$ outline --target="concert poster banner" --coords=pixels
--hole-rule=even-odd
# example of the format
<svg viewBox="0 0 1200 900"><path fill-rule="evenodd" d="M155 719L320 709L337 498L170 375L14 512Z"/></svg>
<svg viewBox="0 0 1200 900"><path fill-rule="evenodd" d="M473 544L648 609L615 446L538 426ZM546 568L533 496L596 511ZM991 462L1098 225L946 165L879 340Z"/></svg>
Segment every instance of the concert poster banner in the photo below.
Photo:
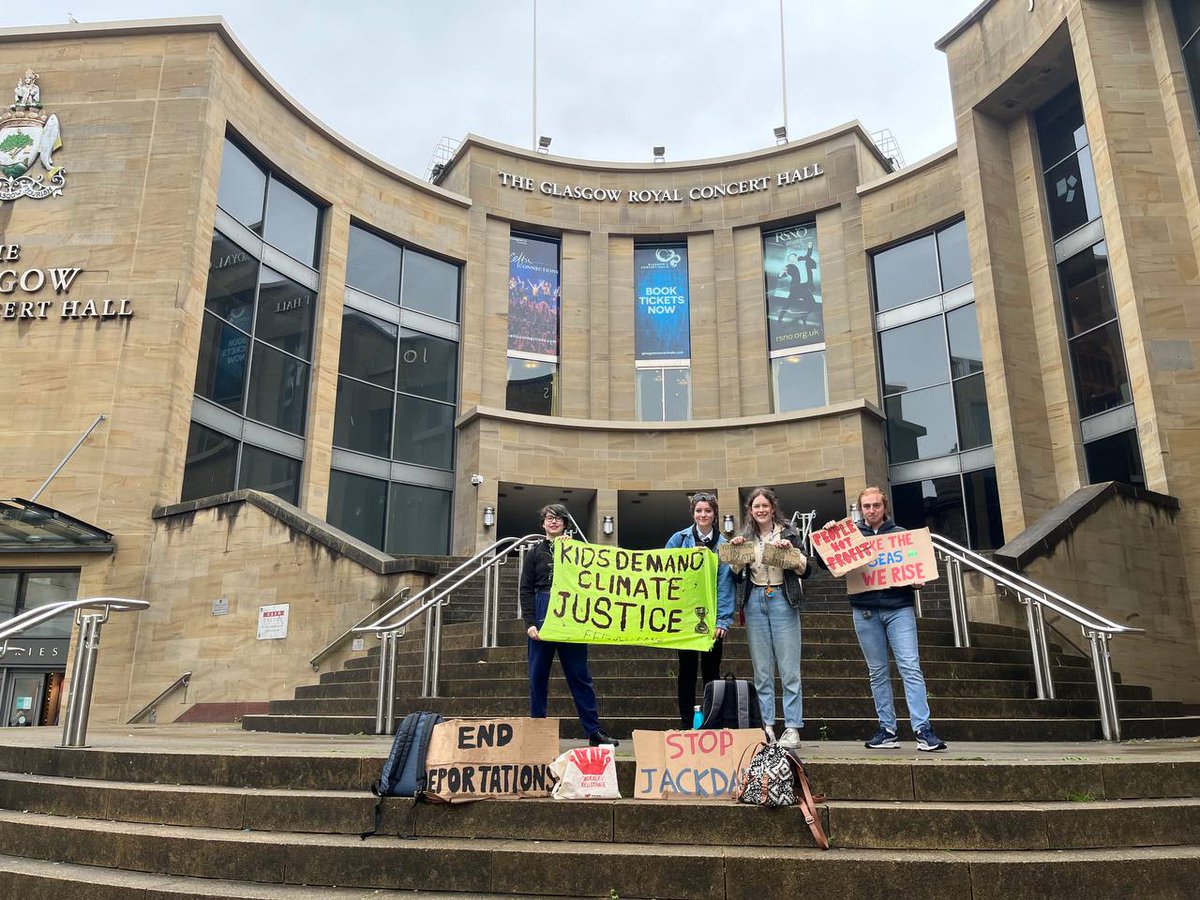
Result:
<svg viewBox="0 0 1200 900"><path fill-rule="evenodd" d="M824 342L823 307L821 292L820 262L815 223L764 233L763 239L764 271L766 290L769 348L773 351L801 348Z"/></svg>
<svg viewBox="0 0 1200 900"><path fill-rule="evenodd" d="M558 326L560 299L559 244L554 241L513 234L510 238L510 268L508 322L508 350L558 357Z"/></svg>
<svg viewBox="0 0 1200 900"><path fill-rule="evenodd" d="M635 359L641 361L667 361L690 359L690 327L688 271L686 244L674 245L660 245L635 248Z"/></svg>

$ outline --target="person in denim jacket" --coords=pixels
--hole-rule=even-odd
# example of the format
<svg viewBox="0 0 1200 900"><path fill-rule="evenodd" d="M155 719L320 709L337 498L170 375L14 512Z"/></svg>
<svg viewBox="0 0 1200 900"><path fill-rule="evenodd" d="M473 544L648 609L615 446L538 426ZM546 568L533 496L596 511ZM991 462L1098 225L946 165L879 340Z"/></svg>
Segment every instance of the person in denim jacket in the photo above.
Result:
<svg viewBox="0 0 1200 900"><path fill-rule="evenodd" d="M723 640L732 624L734 609L734 580L729 564L719 563L717 571L717 609L714 645L707 651L677 649L678 664L678 698L681 727L687 729L692 727L696 695L696 675L699 667L703 686L719 678L723 649ZM716 495L699 491L690 498L693 525L677 532L667 540L666 549L703 546L715 553L718 546L726 541L717 528L719 510Z"/></svg>

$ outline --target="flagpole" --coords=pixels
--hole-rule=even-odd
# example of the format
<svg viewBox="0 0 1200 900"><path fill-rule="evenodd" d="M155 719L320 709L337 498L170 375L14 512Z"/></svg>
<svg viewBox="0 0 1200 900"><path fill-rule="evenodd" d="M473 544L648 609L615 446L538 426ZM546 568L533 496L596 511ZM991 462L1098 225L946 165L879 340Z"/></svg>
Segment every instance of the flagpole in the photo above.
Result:
<svg viewBox="0 0 1200 900"><path fill-rule="evenodd" d="M782 91L783 117L783 126L786 134L788 122L788 110L786 80L786 67L783 0L779 0L779 15L780 25L779 30L780 42L781 75Z"/></svg>
<svg viewBox="0 0 1200 900"><path fill-rule="evenodd" d="M533 0L533 52L532 57L533 61L532 76L532 125L531 148L536 152L538 144L537 115L537 0Z"/></svg>

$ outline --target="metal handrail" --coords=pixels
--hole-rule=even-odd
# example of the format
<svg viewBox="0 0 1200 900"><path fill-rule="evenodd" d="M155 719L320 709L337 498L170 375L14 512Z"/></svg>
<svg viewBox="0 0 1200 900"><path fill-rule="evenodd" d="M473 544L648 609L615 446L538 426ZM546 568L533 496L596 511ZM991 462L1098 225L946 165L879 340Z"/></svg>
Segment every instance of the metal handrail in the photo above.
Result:
<svg viewBox="0 0 1200 900"><path fill-rule="evenodd" d="M126 724L131 725L139 721L142 717L151 712L168 696L181 687L185 689L189 686L192 673L188 671L179 676L174 682L130 718ZM151 724L155 723L152 715Z"/></svg>
<svg viewBox="0 0 1200 900"><path fill-rule="evenodd" d="M577 538L585 543L590 543L582 529L571 513L567 510L567 517L574 528L575 534Z"/></svg>
<svg viewBox="0 0 1200 900"><path fill-rule="evenodd" d="M1025 607L1038 699L1056 699L1044 612L1048 609L1076 623L1090 645L1092 666L1097 688L1102 732L1105 740L1120 741L1120 724L1111 665L1109 642L1115 634L1143 633L1144 629L1121 625L1075 602L1018 573L1013 572L941 535L930 534L936 551L946 562L952 622L956 647L970 647L970 639L962 570L964 566L1007 588L1015 594L1019 603Z"/></svg>
<svg viewBox="0 0 1200 900"><path fill-rule="evenodd" d="M0 641L4 641L3 650L7 651L7 639L64 613L75 612L74 623L80 630L76 643L75 656L68 682L70 690L64 727L62 748L84 747L95 673L95 663L102 626L112 611L134 611L146 609L150 604L143 600L104 597L72 600L37 607L0 624ZM100 610L84 616L84 610Z"/></svg>
<svg viewBox="0 0 1200 900"><path fill-rule="evenodd" d="M349 628L320 650L309 660L309 664L313 671L317 671L321 660L335 649L349 637L355 633L355 628L365 624L379 615L380 611L398 598L406 601L411 588L410 586L404 586L376 607L353 626Z"/></svg>
<svg viewBox="0 0 1200 900"><path fill-rule="evenodd" d="M794 512L790 522L791 527L797 530L806 549L806 553L811 556L813 552L811 537L817 512L815 509L805 513L798 511Z"/></svg>
<svg viewBox="0 0 1200 900"><path fill-rule="evenodd" d="M377 698L376 734L390 734L394 729L395 678L399 640L408 624L423 615L431 613L424 630L422 698L438 697L438 673L440 666L442 608L447 605L451 594L472 578L484 574L483 647L495 646L498 623L499 597L499 569L513 552L519 552L523 561L525 551L533 542L545 538L540 534L531 534L518 538L502 538L478 553L373 623L351 629L357 632L374 632L380 640L379 678ZM419 605L397 620L396 616L415 604ZM449 585L444 584L469 569Z"/></svg>

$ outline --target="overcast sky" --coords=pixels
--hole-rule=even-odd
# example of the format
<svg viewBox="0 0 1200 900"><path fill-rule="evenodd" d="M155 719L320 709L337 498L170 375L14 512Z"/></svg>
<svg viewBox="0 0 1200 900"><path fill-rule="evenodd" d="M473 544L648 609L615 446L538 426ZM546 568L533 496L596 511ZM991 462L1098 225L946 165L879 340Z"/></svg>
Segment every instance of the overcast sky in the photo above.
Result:
<svg viewBox="0 0 1200 900"><path fill-rule="evenodd" d="M253 57L302 105L344 136L405 171L422 176L440 139L472 133L527 148L532 142L533 0L422 0L307 2L200 0L59 0L29 5L11 4L0 11L2 27L66 23L70 14L82 22L193 15L222 15ZM650 161L652 145L665 144L668 160L696 159L772 146L772 129L783 123L778 0L539 0L537 7L537 133L552 136L554 154L595 159ZM945 58L932 44L976 7L978 0L926 0L917 4L879 0L783 0L788 130L794 139L858 118L870 132L890 128L910 163L955 141ZM54 85L43 83L43 101L53 109Z"/></svg>

